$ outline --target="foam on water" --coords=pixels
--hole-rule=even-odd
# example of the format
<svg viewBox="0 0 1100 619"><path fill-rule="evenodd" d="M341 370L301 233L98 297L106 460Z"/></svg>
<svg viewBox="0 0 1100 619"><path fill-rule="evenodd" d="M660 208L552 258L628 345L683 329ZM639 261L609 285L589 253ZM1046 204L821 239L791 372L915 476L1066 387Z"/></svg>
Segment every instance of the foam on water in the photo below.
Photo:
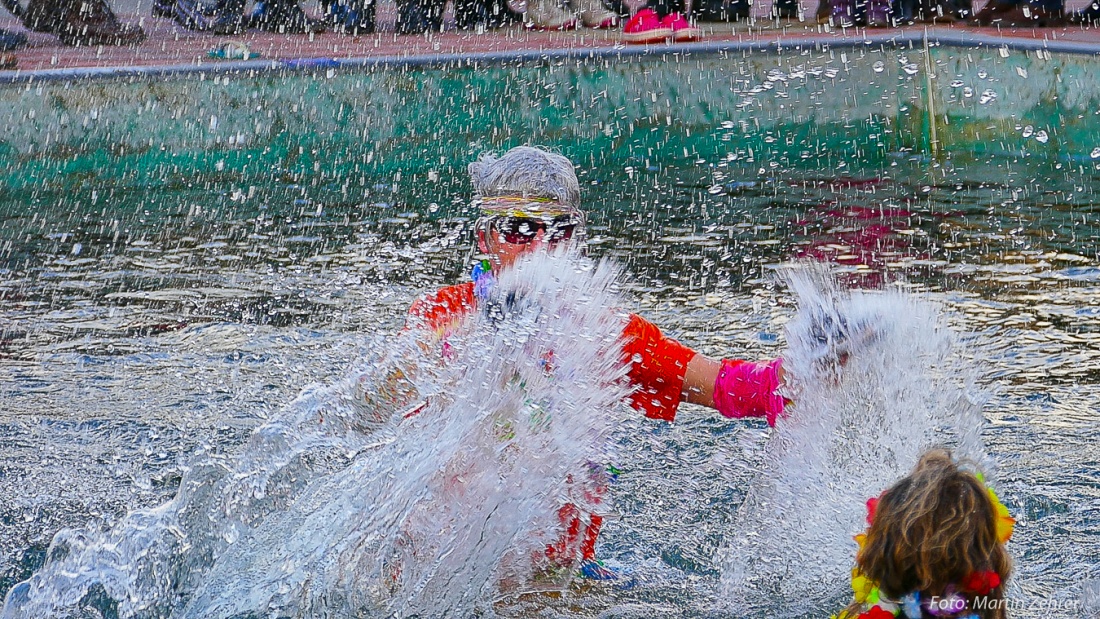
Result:
<svg viewBox="0 0 1100 619"><path fill-rule="evenodd" d="M737 614L759 616L766 607L768 617L826 616L848 601L847 579L856 548L852 536L865 528L864 503L910 471L924 450L933 445L953 445L957 455L987 465L979 434L986 395L975 387L977 375L937 304L898 291L868 292L841 290L822 269L799 264L785 272L791 290L798 299L798 312L786 327L789 350L783 357L793 404L766 446L765 463L741 507L728 537L720 590L725 603ZM842 369L829 361L822 324L847 324L853 342L850 357Z"/></svg>
<svg viewBox="0 0 1100 619"><path fill-rule="evenodd" d="M9 592L1 616L5 619L77 616L90 599L106 596L122 616L184 617L409 615L442 616L489 604L501 594L530 587L546 544L556 536L558 508L567 500L584 504L583 477L608 457L608 435L625 413L621 401L627 392L618 339L626 318L616 291L617 269L573 256L531 257L501 277L487 306L496 311L478 314L442 342L427 342L415 329L375 341L377 354L334 385L310 387L272 420L259 428L238 455L219 454L215 446L195 456L175 499L156 509L133 512L110 530L67 530L56 535L44 568ZM562 587L565 582L551 579L541 586Z"/></svg>

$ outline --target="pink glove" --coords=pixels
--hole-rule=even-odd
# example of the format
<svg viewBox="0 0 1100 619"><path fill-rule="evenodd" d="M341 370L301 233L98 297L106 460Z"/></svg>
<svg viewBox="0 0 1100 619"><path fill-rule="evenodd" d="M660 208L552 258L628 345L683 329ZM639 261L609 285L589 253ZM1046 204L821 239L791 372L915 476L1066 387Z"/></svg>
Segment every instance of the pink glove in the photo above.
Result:
<svg viewBox="0 0 1100 619"><path fill-rule="evenodd" d="M779 370L782 364L781 358L768 362L757 363L725 359L715 381L713 399L718 412L728 418L764 417L770 426L774 426L777 418L783 414L786 400L776 392L780 385Z"/></svg>

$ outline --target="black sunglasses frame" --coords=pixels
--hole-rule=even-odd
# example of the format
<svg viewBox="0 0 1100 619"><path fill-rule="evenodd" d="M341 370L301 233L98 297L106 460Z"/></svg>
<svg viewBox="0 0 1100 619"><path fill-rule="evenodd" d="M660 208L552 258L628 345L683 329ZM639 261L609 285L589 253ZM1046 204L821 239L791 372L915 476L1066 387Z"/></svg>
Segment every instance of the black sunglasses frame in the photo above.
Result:
<svg viewBox="0 0 1100 619"><path fill-rule="evenodd" d="M537 237L539 232L545 232L545 241L551 244L570 240L574 235L578 227L583 224L582 219L573 215L560 215L549 219L534 217L504 216L493 219L491 223L491 228L500 234L505 242L516 245L524 245L533 242Z"/></svg>

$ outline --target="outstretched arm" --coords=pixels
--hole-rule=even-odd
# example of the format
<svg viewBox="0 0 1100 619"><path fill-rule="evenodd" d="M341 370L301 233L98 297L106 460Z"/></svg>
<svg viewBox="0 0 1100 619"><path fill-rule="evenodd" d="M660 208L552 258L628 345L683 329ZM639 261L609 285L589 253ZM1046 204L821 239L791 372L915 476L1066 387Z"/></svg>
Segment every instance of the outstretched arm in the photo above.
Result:
<svg viewBox="0 0 1100 619"><path fill-rule="evenodd" d="M638 388L630 397L632 405L649 417L672 422L682 400L713 408L726 417L765 417L771 425L783 411L785 401L776 393L781 385L782 369L780 360L759 363L710 359L663 335L656 326L633 314L624 332L623 353L630 366L629 379Z"/></svg>
<svg viewBox="0 0 1100 619"><path fill-rule="evenodd" d="M682 395L687 402L717 409L714 398L716 382L724 363L701 354L697 354L687 364ZM784 384L784 371L781 364L777 369L778 380L780 384Z"/></svg>
<svg viewBox="0 0 1100 619"><path fill-rule="evenodd" d="M696 354L687 365L682 392L684 401L716 409L713 395L715 383L722 366L721 362L701 354Z"/></svg>
<svg viewBox="0 0 1100 619"><path fill-rule="evenodd" d="M711 407L727 418L764 417L770 425L775 425L777 419L782 416L788 401L779 393L783 385L784 374L781 359L759 362L752 362L729 359L718 361L697 354L689 363L686 369L684 385L684 396L688 401Z"/></svg>

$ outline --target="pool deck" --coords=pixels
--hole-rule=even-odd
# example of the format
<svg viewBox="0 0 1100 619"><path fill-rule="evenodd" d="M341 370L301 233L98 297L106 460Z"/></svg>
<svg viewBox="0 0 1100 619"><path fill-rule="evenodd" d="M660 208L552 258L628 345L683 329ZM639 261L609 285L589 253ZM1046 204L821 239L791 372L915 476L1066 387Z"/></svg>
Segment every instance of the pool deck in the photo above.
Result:
<svg viewBox="0 0 1100 619"><path fill-rule="evenodd" d="M145 42L137 47L64 47L53 36L28 32L29 46L17 52L18 69L0 72L0 82L204 71L386 64L438 64L466 59L500 62L521 59L598 55L666 54L776 48L841 47L920 44L927 41L964 46L982 45L1100 55L1100 28L1075 26L1051 28L977 28L960 25L914 26L893 29L833 28L810 22L776 21L763 17L770 4L756 3L759 18L745 24L703 23L704 41L690 44L623 45L618 31L579 30L564 32L535 32L516 26L482 33L455 30L449 14L445 31L428 35L398 35L393 32L394 4L388 0L380 4L378 21L380 33L356 36L329 33L318 35L284 35L256 32L227 38L193 32L177 26L171 19L152 18L145 7L131 5L119 8L120 17L127 22L141 24L149 36ZM206 52L228 40L244 41L261 59L246 61L220 61L209 58ZM10 17L0 20L1 28L23 31L18 21ZM1071 10L1089 0L1073 0L1067 7Z"/></svg>

